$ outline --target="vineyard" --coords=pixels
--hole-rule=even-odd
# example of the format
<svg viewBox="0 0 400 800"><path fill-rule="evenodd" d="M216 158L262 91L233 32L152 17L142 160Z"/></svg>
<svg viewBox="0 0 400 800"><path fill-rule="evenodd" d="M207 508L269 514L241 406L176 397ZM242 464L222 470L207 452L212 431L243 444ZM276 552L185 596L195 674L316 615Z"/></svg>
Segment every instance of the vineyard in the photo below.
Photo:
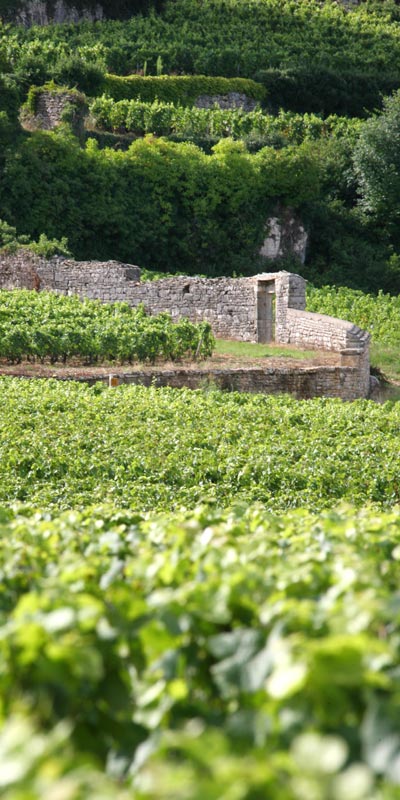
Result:
<svg viewBox="0 0 400 800"><path fill-rule="evenodd" d="M384 417L380 406L362 400L350 404L326 399L298 402L289 397L254 396L208 390L200 391L122 387L114 394L100 384L90 389L77 384L60 385L56 380L46 384L2 378L0 383L2 402L0 413L1 446L0 457L0 502L24 501L39 507L73 508L104 502L145 510L189 507L208 499L225 506L239 500L248 503L258 501L275 510L304 506L318 510L346 500L360 506L367 502L385 508L400 501L398 436L400 431L400 406L386 407Z"/></svg>
<svg viewBox="0 0 400 800"><path fill-rule="evenodd" d="M265 114L261 109L246 113L241 109L235 110L221 109L217 107L211 109L189 108L159 101L145 102L138 100L124 100L116 102L106 94L92 102L90 109L92 123L97 129L124 133L131 132L138 136L148 134L170 137L174 136L189 140L219 139L229 137L243 140L249 143L255 139L260 146L277 146L298 145L305 141L313 141L326 137L334 136L339 138L357 134L362 121L329 115L325 120L314 114L297 114L281 110L278 115Z"/></svg>
<svg viewBox="0 0 400 800"><path fill-rule="evenodd" d="M23 359L66 363L71 359L81 359L90 364L107 361L116 361L123 363L136 361L153 363L157 360L176 360L184 357L203 358L211 355L214 343L210 325L204 322L196 325L185 319L173 324L169 314L165 313L148 318L142 306L134 310L125 303L104 304L88 300L81 301L76 296L66 297L44 292L39 293L23 291L0 291L0 357L11 363L20 363Z"/></svg>
<svg viewBox="0 0 400 800"><path fill-rule="evenodd" d="M399 778L399 700L397 603L400 543L399 515L345 510L314 516L305 510L276 517L261 508L237 506L224 513L204 507L174 516L146 517L136 512L102 508L88 512L63 514L2 512L0 563L2 578L0 683L3 713L10 717L0 737L2 796L8 800L49 798L138 800L269 797L273 800L304 800L310 796L324 800L395 800ZM108 763L108 779L98 770Z"/></svg>
<svg viewBox="0 0 400 800"><path fill-rule="evenodd" d="M395 346L400 343L400 296L387 294L380 292L376 295L369 294L343 287L325 287L321 288L308 287L307 296L307 306L308 310L351 321L371 333L372 341Z"/></svg>
<svg viewBox="0 0 400 800"><path fill-rule="evenodd" d="M196 390L2 377L0 383L0 797L4 800L398 800L400 791L399 563L400 559L400 402L313 400L218 391L209 378ZM373 367L400 383L400 9L392 0L349 3L309 0L99 0L104 21L25 27L15 25L16 13L28 8L27 0L0 0L0 251L19 259L62 255L75 260L115 260L140 266L145 281L178 274L233 277L288 269L308 279L307 310L351 321L371 333ZM272 347L214 340L209 324L147 316L144 310L37 291L0 291L0 368L19 374L67 374L90 365L144 364L208 358L214 350L239 360L259 357L268 372ZM291 251L271 265L259 253L271 231L271 221L295 220L309 236L303 265ZM99 12L95 0L64 0L67 10ZM45 126L63 94L69 98L52 130ZM51 16L60 5L51 0L35 5ZM73 127L77 112L83 115L79 132Z"/></svg>

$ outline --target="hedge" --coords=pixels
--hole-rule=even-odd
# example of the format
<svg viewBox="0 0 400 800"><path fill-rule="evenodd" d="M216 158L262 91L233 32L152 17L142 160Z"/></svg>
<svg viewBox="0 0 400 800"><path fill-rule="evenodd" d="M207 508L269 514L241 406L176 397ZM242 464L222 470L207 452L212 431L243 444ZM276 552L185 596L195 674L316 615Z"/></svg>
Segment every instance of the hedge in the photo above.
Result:
<svg viewBox="0 0 400 800"><path fill-rule="evenodd" d="M233 92L244 94L250 98L262 103L266 94L265 89L261 84L249 79L183 75L177 76L162 75L158 76L142 76L138 75L122 76L107 74L104 83L104 91L115 100L134 99L139 97L143 100L150 102L157 98L162 101L185 105L193 105L197 97L201 95L223 95Z"/></svg>

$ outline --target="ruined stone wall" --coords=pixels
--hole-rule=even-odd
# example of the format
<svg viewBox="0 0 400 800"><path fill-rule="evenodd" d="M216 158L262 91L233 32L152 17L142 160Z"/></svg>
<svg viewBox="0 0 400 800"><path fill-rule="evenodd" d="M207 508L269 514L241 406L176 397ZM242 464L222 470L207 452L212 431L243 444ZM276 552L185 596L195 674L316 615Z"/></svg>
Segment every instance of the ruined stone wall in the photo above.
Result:
<svg viewBox="0 0 400 800"><path fill-rule="evenodd" d="M76 294L82 297L87 297L105 302L111 302L115 300L127 300L127 288L133 280L137 282L140 278L140 269L133 265L122 264L116 261L100 262L79 262L57 256L49 259L38 256L27 250L20 250L15 254L0 254L0 288L6 289L21 288L55 291L61 294Z"/></svg>
<svg viewBox="0 0 400 800"><path fill-rule="evenodd" d="M37 95L36 104L36 109L34 114L25 112L21 113L21 122L22 126L29 130L53 130L61 124L64 120L66 111L69 111L68 118L74 134L80 138L83 138L85 129L85 118L88 112L88 107L83 96L76 92L60 91L52 91L43 91Z"/></svg>

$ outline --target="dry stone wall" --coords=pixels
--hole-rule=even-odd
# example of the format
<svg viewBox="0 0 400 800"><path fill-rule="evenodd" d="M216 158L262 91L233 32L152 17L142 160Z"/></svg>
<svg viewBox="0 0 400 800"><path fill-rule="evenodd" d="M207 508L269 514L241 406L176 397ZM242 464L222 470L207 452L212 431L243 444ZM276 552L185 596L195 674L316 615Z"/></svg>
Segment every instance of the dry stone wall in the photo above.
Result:
<svg viewBox="0 0 400 800"><path fill-rule="evenodd" d="M278 394L288 393L299 399L310 399L316 396L330 397L350 401L359 398L364 398L365 394L360 384L357 367L335 366L254 368L242 369L201 369L191 370L177 366L172 370L158 369L136 370L118 375L118 383L137 384L147 386L169 386L176 388L204 389L208 386L223 390L253 393ZM82 378L82 381L95 384L98 380L109 383L109 376L97 376L92 378Z"/></svg>
<svg viewBox="0 0 400 800"><path fill-rule="evenodd" d="M53 130L62 123L66 111L71 109L70 120L73 132L80 138L84 137L85 125L85 121L88 111L88 106L84 101L83 96L75 92L61 91L44 91L37 95L35 114L21 115L21 120L23 127L32 130Z"/></svg>
<svg viewBox="0 0 400 800"><path fill-rule="evenodd" d="M369 335L352 323L316 313L303 311L299 312L296 308L288 307L286 318L286 328L283 339L286 343L298 346L307 346L322 350L340 351L350 349L362 349L369 340Z"/></svg>
<svg viewBox="0 0 400 800"><path fill-rule="evenodd" d="M351 323L305 311L305 281L301 276L283 271L236 279L222 278L214 279L179 277L150 282L140 282L140 268L114 261L104 262L79 262L59 257L47 260L22 249L16 254L0 255L0 288L24 288L55 291L62 294L75 294L104 302L124 301L134 307L143 302L148 313L153 314L168 311L175 320L186 316L193 322L208 320L216 336L251 342L269 340L260 336L261 331L265 332L264 311L273 308L271 297L275 298L274 320L270 320L275 342L290 344L303 348L333 351L340 354L340 364L336 367L322 367L298 370L265 370L251 379L253 387L264 385L263 389L245 389L251 391L288 391L302 397L317 395L335 396L351 399L369 396L369 335ZM236 372L237 387L244 387L249 373L245 370L242 376Z"/></svg>
<svg viewBox="0 0 400 800"><path fill-rule="evenodd" d="M212 109L215 105L223 109L236 109L240 108L247 112L253 111L257 105L257 101L249 97L245 94L236 92L230 92L223 95L201 95L196 98L194 105L196 107L206 109Z"/></svg>
<svg viewBox="0 0 400 800"><path fill-rule="evenodd" d="M175 320L185 316L195 323L205 320L210 323L216 336L223 338L232 338L250 342L255 340L257 333L257 323L255 303L255 284L245 278L233 280L226 278L215 279L189 278L180 277L139 284L133 287L135 306L137 301L143 302L148 313L155 314L168 310Z"/></svg>
<svg viewBox="0 0 400 800"><path fill-rule="evenodd" d="M133 265L122 264L116 261L100 262L79 262L69 259L58 257L47 259L36 255L27 250L21 250L14 254L0 254L0 288L6 289L23 288L52 291L67 295L76 294L82 297L87 297L107 302L126 299L126 288L129 283L140 279L140 269Z"/></svg>

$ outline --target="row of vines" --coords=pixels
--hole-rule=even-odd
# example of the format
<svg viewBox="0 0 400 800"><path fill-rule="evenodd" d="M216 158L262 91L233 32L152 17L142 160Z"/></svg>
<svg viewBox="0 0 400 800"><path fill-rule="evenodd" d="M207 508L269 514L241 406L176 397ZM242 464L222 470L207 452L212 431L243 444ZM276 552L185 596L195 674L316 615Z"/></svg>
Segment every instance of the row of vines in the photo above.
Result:
<svg viewBox="0 0 400 800"><path fill-rule="evenodd" d="M115 102L111 97L104 95L91 102L90 111L93 123L98 129L122 132L131 132L137 135L152 134L163 136L175 135L185 139L210 138L217 140L226 137L237 139L257 139L262 145L281 146L288 144L295 145L307 140L314 140L324 137L334 136L338 138L356 135L362 124L360 120L330 116L325 119L315 114L298 114L281 110L278 115L267 114L260 109L245 113L242 109L233 110L216 108L205 109L185 107L155 100L151 103L138 100L124 100Z"/></svg>
<svg viewBox="0 0 400 800"><path fill-rule="evenodd" d="M14 363L24 359L66 363L71 359L80 359L90 364L100 361L116 361L120 363L139 361L153 363L157 360L176 360L184 357L201 358L211 355L214 343L210 325L204 322L196 325L184 319L174 323L168 313L148 317L142 305L134 310L127 303L102 304L98 302L42 292L38 294L26 290L15 292L0 291L0 357Z"/></svg>

